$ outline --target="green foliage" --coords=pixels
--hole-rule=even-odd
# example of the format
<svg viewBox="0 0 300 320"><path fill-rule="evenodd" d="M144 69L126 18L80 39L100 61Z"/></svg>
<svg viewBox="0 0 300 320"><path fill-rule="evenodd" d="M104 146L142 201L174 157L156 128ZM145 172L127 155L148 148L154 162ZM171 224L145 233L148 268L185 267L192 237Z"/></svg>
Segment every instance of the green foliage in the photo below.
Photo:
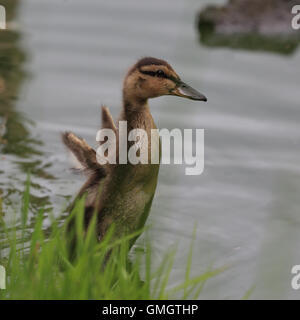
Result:
<svg viewBox="0 0 300 320"><path fill-rule="evenodd" d="M28 232L28 213L30 201L30 183L28 179L25 187L19 227L15 220L9 227L2 219L0 229L0 264L5 266L7 274L7 290L0 290L0 299L152 299L187 298L196 299L199 295L206 280L221 272L222 270L209 271L197 277L190 277L192 258L192 246L188 256L186 273L183 282L174 286L170 285L169 280L173 265L174 251L165 256L157 269L153 270L151 259L151 249L148 244L144 253L135 253L133 259L129 262L128 251L130 240L136 237L136 233L118 240L113 240L113 229L111 229L107 236L99 243L96 236L96 216L93 217L88 230L83 229L83 201L79 202L65 222L61 226L58 220L50 217L51 223L47 230L43 230L44 211L40 209L36 216L32 231ZM70 232L67 227L70 221L75 221L73 230L76 235L75 259L70 260L69 254ZM140 274L144 275L142 281Z"/></svg>

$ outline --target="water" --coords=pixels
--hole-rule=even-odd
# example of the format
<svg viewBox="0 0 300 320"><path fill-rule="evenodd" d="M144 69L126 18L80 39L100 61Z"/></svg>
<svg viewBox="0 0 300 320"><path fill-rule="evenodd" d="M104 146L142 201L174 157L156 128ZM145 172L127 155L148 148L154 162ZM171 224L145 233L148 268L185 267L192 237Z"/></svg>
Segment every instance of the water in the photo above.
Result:
<svg viewBox="0 0 300 320"><path fill-rule="evenodd" d="M8 152L1 158L0 179L4 208L19 201L26 177L26 168L32 167L34 205L59 212L82 185L84 177L71 173L67 153L60 140L60 132L70 129L95 146L95 134L100 125L100 104L106 104L116 118L120 110L122 80L127 69L140 57L148 55L167 59L185 81L205 94L209 100L207 104L169 97L163 97L150 102L153 115L159 128L205 128L205 167L203 175L187 177L184 173L184 166L173 165L161 167L158 187L148 222L151 227L150 235L157 262L168 248L177 243L177 253L172 280L175 285L182 278L194 227L198 225L193 259L192 274L197 275L211 267L230 267L227 271L207 282L200 298L240 299L254 285L253 298L299 298L299 293L291 288L291 269L294 264L300 264L299 206L300 174L299 88L300 74L299 69L300 51L289 57L274 54L206 48L199 43L195 23L196 14L201 7L210 2L193 0L151 1L130 0L126 1L78 0L22 0L17 26L22 35L22 41L17 48L28 57L20 68L26 71L14 110L15 116L30 119L34 124L22 119L18 123L27 128L29 141L25 146L31 146L26 159L21 152Z"/></svg>

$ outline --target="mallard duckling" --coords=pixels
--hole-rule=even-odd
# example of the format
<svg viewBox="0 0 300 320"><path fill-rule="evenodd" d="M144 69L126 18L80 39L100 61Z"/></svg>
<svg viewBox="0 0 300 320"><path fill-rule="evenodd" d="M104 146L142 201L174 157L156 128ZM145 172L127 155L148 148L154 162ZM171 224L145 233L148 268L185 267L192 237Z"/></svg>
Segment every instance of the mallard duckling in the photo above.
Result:
<svg viewBox="0 0 300 320"><path fill-rule="evenodd" d="M85 225L86 227L95 211L97 215L97 233L99 241L103 238L111 225L115 225L114 237L120 237L138 230L143 227L149 213L156 188L159 169L159 164L117 164L111 164L101 165L97 162L96 151L87 144L84 140L77 137L72 132L65 132L63 136L63 141L88 173L88 180L81 189L76 199L85 196ZM207 101L206 97L183 82L174 70L166 61L150 57L146 57L140 60L130 69L125 78L123 88L123 106L119 121L127 121L127 131L138 128L146 131L149 138L151 134L151 129L155 129L156 127L148 106L148 99L166 95L172 95L200 101ZM102 107L102 128L112 129L116 134L118 140L118 130L109 111L106 107ZM151 154L150 138L148 148L150 158ZM130 144L126 147L130 149Z"/></svg>

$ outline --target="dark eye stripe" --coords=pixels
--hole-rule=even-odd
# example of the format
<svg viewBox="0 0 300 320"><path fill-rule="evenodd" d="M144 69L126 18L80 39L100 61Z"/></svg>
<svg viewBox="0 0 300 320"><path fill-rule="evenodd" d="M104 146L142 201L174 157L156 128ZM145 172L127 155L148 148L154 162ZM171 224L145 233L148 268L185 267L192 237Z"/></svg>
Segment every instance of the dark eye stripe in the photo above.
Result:
<svg viewBox="0 0 300 320"><path fill-rule="evenodd" d="M146 71L140 70L141 73L152 76L156 76L156 72L152 71Z"/></svg>
<svg viewBox="0 0 300 320"><path fill-rule="evenodd" d="M155 72L156 71L149 71L141 70L139 71L143 74L149 75L155 77L155 76L164 78L168 79L169 78L163 71L159 70Z"/></svg>
<svg viewBox="0 0 300 320"><path fill-rule="evenodd" d="M148 71L139 69L139 71L143 74L149 75L154 77L156 76L171 80L172 81L177 85L180 81L180 78L176 78L170 75L171 76L168 76L163 72L159 74L157 72L153 71ZM157 71L161 71L163 70L159 70Z"/></svg>
<svg viewBox="0 0 300 320"><path fill-rule="evenodd" d="M171 76L168 78L176 84L176 85L180 83L180 78L176 78L172 76Z"/></svg>

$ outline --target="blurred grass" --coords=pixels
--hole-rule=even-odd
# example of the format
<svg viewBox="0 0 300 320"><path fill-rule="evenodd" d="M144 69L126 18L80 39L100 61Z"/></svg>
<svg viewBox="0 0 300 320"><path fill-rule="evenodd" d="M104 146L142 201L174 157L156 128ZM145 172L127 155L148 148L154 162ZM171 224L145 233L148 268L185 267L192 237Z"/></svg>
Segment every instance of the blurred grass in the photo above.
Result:
<svg viewBox="0 0 300 320"><path fill-rule="evenodd" d="M137 233L128 236L116 241L112 240L113 228L102 242L98 243L95 231L96 227L96 216L95 214L87 231L84 230L83 222L84 208L83 200L79 202L69 217L60 225L59 220L50 217L51 223L46 233L43 227L44 213L42 209L38 211L33 230L29 233L27 228L30 203L30 183L29 178L26 183L20 217L16 216L11 225L7 225L1 218L0 233L5 236L0 238L0 264L6 268L7 276L7 290L0 290L0 299L141 299L167 299L171 298L192 299L197 299L203 288L204 282L223 271L222 269L208 271L196 277L190 277L193 245L187 257L186 273L181 283L175 285L170 283L169 279L173 266L175 252L171 251L165 255L157 268L153 270L152 263L151 246L147 244L145 252L136 252L133 259L128 260L128 251L130 240L136 237ZM74 230L77 240L75 260L69 260L69 250L68 246L70 234L67 230L67 225L72 217L76 218ZM19 219L21 223L18 229L15 222ZM145 275L141 281L140 274Z"/></svg>

